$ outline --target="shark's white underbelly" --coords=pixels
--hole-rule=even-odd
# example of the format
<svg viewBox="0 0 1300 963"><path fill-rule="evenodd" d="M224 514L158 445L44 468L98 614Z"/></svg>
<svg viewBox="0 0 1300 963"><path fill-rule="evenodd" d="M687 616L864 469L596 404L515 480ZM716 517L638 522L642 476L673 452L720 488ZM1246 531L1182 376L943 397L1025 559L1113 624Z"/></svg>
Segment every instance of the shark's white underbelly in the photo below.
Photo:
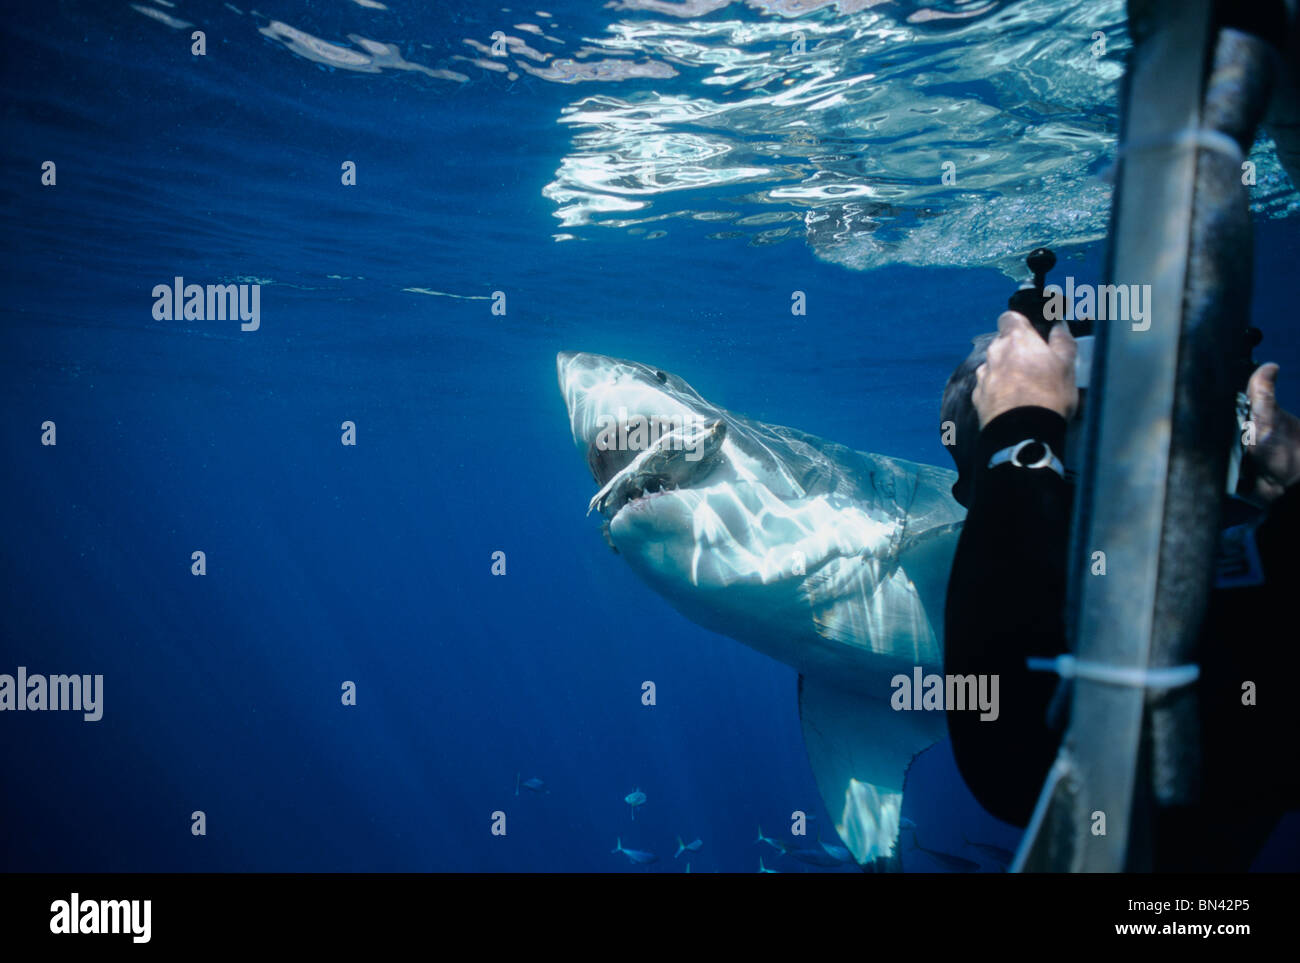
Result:
<svg viewBox="0 0 1300 963"><path fill-rule="evenodd" d="M645 503L629 505L615 516L610 532L615 545L638 573L687 617L706 627L736 639L811 676L832 677L887 698L889 678L914 666L937 667L941 659L941 601L935 606L904 564L905 521L898 517L877 518L854 502L838 503L827 497L780 500L762 487L729 482L687 491L664 493Z"/></svg>

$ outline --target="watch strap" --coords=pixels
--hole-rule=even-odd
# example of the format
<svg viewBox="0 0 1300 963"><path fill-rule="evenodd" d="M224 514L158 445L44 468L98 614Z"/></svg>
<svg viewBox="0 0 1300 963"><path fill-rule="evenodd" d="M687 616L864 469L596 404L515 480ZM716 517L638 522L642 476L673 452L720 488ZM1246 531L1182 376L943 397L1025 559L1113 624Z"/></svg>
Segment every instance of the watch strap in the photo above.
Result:
<svg viewBox="0 0 1300 963"><path fill-rule="evenodd" d="M988 463L988 468L992 469L1002 464L1010 464L1016 467L1031 469L1048 468L1064 480L1065 474L1064 465L1046 442L1031 438L1027 438L1013 445L1000 449L993 454ZM1032 461L1024 461L1021 456L1025 449L1035 445L1040 446L1044 454Z"/></svg>

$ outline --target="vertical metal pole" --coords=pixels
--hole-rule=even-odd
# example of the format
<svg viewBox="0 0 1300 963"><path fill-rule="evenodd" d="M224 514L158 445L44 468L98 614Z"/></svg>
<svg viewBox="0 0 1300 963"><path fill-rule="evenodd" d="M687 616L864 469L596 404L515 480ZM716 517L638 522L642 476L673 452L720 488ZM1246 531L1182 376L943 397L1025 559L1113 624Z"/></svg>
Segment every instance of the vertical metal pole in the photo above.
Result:
<svg viewBox="0 0 1300 963"><path fill-rule="evenodd" d="M1198 128L1213 25L1212 0L1133 0L1129 6L1135 46L1127 79L1119 177L1112 221L1109 277L1113 283L1150 291L1148 321L1140 324L1127 319L1100 322L1089 399L1087 451L1095 453L1082 468L1075 510L1072 549L1071 649L1080 661L1143 670L1151 664L1162 574L1170 547L1163 537L1166 524L1201 524L1197 519L1170 518L1170 468L1197 166L1197 146L1182 136ZM1074 683L1070 722L1057 763L1017 859L1018 869L1111 872L1146 868L1142 845L1131 849L1135 814L1142 825L1140 775L1147 690L1078 678ZM1091 575L1095 552L1104 552L1105 575ZM1215 505L1219 491L1206 493Z"/></svg>

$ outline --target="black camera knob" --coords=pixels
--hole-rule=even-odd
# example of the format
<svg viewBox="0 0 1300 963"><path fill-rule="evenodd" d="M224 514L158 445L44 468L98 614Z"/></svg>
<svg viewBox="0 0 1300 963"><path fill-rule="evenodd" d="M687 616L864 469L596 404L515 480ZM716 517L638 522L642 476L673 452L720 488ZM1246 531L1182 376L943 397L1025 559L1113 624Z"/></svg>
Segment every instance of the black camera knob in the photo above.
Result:
<svg viewBox="0 0 1300 963"><path fill-rule="evenodd" d="M1034 281L1034 286L1041 289L1044 285L1046 274L1058 263L1054 252L1046 248L1038 248L1030 252L1026 259L1026 263L1033 275Z"/></svg>

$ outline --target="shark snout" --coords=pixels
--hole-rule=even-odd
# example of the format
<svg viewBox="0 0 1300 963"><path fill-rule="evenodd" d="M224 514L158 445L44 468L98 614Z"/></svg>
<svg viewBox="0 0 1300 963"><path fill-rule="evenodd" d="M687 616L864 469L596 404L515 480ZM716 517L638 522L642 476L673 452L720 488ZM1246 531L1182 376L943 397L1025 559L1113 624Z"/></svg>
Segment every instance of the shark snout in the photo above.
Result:
<svg viewBox="0 0 1300 963"><path fill-rule="evenodd" d="M618 380L613 359L585 352L561 351L556 354L556 370L559 389L565 404L574 441L583 449L592 442L598 418L605 407L606 396L615 388Z"/></svg>
<svg viewBox="0 0 1300 963"><path fill-rule="evenodd" d="M557 375L562 391L578 377L593 382L608 377L616 364L615 360L598 354L574 351L559 351L556 356Z"/></svg>
<svg viewBox="0 0 1300 963"><path fill-rule="evenodd" d="M623 420L639 415L654 417L688 413L689 408L674 396L667 374L645 365L589 352L561 351L555 356L558 385L566 405L575 442L581 447L591 444L602 427L611 417Z"/></svg>

